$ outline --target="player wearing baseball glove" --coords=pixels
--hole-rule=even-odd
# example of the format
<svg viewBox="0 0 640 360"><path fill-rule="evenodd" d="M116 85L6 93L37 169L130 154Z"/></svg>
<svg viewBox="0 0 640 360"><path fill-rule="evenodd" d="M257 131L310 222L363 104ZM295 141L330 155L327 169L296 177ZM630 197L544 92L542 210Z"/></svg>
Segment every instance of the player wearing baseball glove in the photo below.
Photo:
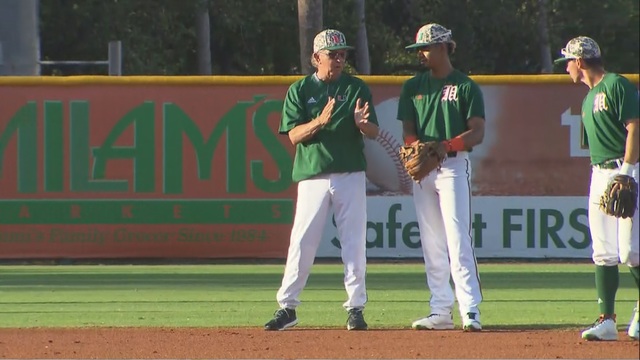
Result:
<svg viewBox="0 0 640 360"><path fill-rule="evenodd" d="M614 341L618 339L618 328L616 322L616 295L620 281L619 262L627 266L640 290L640 227L639 214L636 210L638 199L640 136L638 91L636 85L623 76L604 69L600 47L595 40L585 36L572 38L561 51L562 57L555 61L566 64L566 70L573 82L587 85L589 90L583 101L581 110L583 129L582 145L588 146L591 163L591 179L588 204L588 220L592 243L592 256L595 266L595 282L600 315L595 322L581 333L582 339ZM639 328L637 310L634 310L634 319L629 326L628 333L632 338L638 338Z"/></svg>
<svg viewBox="0 0 640 360"><path fill-rule="evenodd" d="M600 200L600 209L608 215L624 219L633 217L637 208L638 189L638 185L633 177L626 175L616 175L609 184L606 189Z"/></svg>
<svg viewBox="0 0 640 360"><path fill-rule="evenodd" d="M469 156L471 150L482 143L485 130L485 111L482 91L476 82L452 66L450 55L454 53L456 46L451 30L439 24L431 23L421 27L416 34L415 42L405 48L414 51L426 69L403 83L398 102L397 120L402 121L404 147L400 149L399 158L414 182L412 191L420 237L423 255L430 293L429 302L430 311L425 317L412 321L412 329L445 330L454 328L453 311L457 300L463 331L482 331L479 308L482 301L480 282L471 236L471 207L470 175L472 171ZM456 290L452 289L451 278Z"/></svg>
<svg viewBox="0 0 640 360"><path fill-rule="evenodd" d="M401 161L407 172L416 183L418 183L432 171L437 169L439 170L446 157L446 152L443 145L441 143L433 141L426 142L414 141L413 143L406 145L400 147L399 152Z"/></svg>

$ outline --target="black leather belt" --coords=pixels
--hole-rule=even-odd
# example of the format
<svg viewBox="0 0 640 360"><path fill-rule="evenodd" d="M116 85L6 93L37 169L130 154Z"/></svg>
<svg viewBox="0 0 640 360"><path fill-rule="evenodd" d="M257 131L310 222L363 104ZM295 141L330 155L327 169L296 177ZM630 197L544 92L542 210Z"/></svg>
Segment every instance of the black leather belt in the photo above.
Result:
<svg viewBox="0 0 640 360"><path fill-rule="evenodd" d="M618 158L616 159L612 159L596 164L592 165L595 167L603 169L615 169L619 168L622 164L623 162L623 158Z"/></svg>
<svg viewBox="0 0 640 360"><path fill-rule="evenodd" d="M451 152L449 152L447 153L447 157L448 157L452 158L457 156L457 152L455 151Z"/></svg>

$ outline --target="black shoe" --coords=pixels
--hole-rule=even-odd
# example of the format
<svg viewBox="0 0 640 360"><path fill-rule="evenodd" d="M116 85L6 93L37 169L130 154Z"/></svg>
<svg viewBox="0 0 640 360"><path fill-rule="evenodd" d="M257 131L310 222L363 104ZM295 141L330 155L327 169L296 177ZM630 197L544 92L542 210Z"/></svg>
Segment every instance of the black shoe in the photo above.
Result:
<svg viewBox="0 0 640 360"><path fill-rule="evenodd" d="M367 330L368 326L364 319L362 309L352 309L348 311L347 330Z"/></svg>
<svg viewBox="0 0 640 360"><path fill-rule="evenodd" d="M294 326L298 323L295 309L281 308L274 313L274 318L265 324L265 330L283 330Z"/></svg>

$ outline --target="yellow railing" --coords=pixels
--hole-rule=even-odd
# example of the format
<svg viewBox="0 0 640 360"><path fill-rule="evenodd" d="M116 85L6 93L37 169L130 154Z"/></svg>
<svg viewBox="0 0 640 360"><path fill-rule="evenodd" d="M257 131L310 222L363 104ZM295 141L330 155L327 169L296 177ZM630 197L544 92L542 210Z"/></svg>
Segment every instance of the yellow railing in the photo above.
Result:
<svg viewBox="0 0 640 360"><path fill-rule="evenodd" d="M83 85L208 85L288 85L302 77L300 76L118 76L71 76L67 77L55 76L6 76L0 78L0 86L23 86L46 85L62 86ZM570 77L565 74L556 74L552 75L482 75L470 76L480 84L551 84L570 83ZM359 76L370 85L400 85L411 76ZM640 74L622 74L638 85L640 79Z"/></svg>

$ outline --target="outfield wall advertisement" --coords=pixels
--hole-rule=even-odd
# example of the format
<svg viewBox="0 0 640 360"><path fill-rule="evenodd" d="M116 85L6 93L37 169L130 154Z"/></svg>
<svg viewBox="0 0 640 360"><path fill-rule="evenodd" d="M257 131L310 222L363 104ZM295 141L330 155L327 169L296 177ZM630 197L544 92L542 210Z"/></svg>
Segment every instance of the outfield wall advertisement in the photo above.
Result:
<svg viewBox="0 0 640 360"><path fill-rule="evenodd" d="M475 254L479 258L591 258L591 241L587 223L586 197L560 197L483 196L474 198L472 205L472 232ZM415 209L411 196L384 197L368 197L367 251L368 257L413 258L422 256L418 226L415 217ZM328 241L324 241L319 248L319 255L325 257L340 257L340 242L338 238L335 223L331 220L325 228Z"/></svg>
<svg viewBox="0 0 640 360"><path fill-rule="evenodd" d="M283 100L288 85L297 78L135 78L78 77L74 78L0 78L0 258L285 258L295 206L296 186L290 179L294 150L286 137L276 134ZM474 244L478 258L540 257L589 258L590 244L586 214L589 169L588 152L580 144L581 130L579 108L587 87L569 83L564 76L528 76L520 77L477 77L485 97L487 124L485 141L471 153L473 193L472 212ZM419 237L411 195L411 182L398 163L397 150L401 140L401 125L395 118L402 77L368 77L382 131L377 140L366 140L368 208L368 253L370 257L421 257ZM318 256L339 258L339 244L330 218ZM629 75L637 83L638 75Z"/></svg>

